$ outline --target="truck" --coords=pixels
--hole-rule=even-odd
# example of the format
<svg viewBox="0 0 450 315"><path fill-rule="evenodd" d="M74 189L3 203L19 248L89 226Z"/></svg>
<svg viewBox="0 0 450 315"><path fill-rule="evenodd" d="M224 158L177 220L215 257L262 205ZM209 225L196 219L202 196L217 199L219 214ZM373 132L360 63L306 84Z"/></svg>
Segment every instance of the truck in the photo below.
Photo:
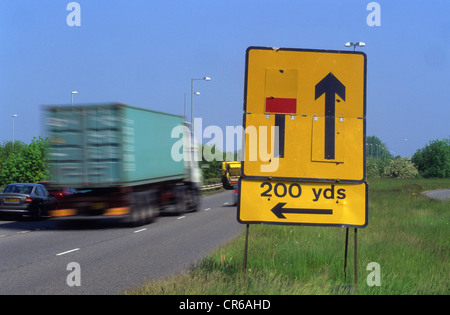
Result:
<svg viewBox="0 0 450 315"><path fill-rule="evenodd" d="M240 176L241 165L241 161L223 161L222 164L222 174L221 178L223 187L228 190L233 189L233 188L237 183Z"/></svg>
<svg viewBox="0 0 450 315"><path fill-rule="evenodd" d="M69 106L43 106L46 132L49 144L50 187L55 188L74 188L79 192L63 198L58 209L50 211L50 216L60 218L113 218L120 219L134 226L150 223L162 212L180 213L198 210L200 198L199 191L202 179L198 164L190 157L194 155L189 129L181 116L130 106L118 103Z"/></svg>

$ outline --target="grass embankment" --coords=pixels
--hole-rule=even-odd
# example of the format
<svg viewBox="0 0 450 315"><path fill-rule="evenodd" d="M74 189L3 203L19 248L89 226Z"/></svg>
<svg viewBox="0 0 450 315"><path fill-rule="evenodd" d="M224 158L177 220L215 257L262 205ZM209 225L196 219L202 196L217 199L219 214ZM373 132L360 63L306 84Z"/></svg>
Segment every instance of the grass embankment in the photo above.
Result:
<svg viewBox="0 0 450 315"><path fill-rule="evenodd" d="M358 231L358 288L343 289L353 284L353 230L350 234L347 273L347 281L343 272L344 256L345 228L259 225L250 225L248 259L246 278L242 273L242 268L245 234L220 248L191 269L188 273L171 277L164 280L151 282L144 286L126 293L132 294L312 294L448 294L450 287L450 226L450 202L432 200L420 194L421 191L442 188L450 188L450 180L409 180L375 179L369 181L369 223L367 227ZM370 272L365 269L370 262L378 262L381 270L381 286L369 287L365 282Z"/></svg>

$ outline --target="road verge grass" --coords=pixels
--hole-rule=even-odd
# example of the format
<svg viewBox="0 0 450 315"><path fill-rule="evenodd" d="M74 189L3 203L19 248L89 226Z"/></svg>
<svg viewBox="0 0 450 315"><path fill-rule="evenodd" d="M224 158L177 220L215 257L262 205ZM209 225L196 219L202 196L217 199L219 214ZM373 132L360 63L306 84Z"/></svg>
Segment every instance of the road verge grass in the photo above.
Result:
<svg viewBox="0 0 450 315"><path fill-rule="evenodd" d="M358 231L358 287L353 287L353 230L349 244L349 256L346 279L343 270L344 256L345 228L261 225L250 225L247 271L244 277L242 267L245 237L244 233L234 240L223 246L191 268L187 273L149 282L143 286L129 290L125 294L194 294L199 295L222 294L230 295L241 294L437 294L448 294L450 287L449 267L450 245L450 202L433 200L420 194L421 191L450 187L450 181L443 179L423 179L409 180L387 179L374 179L369 182L369 223L367 227ZM380 264L381 286L368 286L366 280L372 270L365 270L370 261Z"/></svg>

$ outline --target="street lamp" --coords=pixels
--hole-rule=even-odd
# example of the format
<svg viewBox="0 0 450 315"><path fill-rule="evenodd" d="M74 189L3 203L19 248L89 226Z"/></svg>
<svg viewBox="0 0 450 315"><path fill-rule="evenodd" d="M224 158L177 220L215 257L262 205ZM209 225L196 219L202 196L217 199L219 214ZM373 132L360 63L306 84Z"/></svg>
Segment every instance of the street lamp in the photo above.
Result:
<svg viewBox="0 0 450 315"><path fill-rule="evenodd" d="M404 139L405 143L405 152L406 150L405 155L406 159L408 156L408 147L407 142L408 144L408 139L406 138Z"/></svg>
<svg viewBox="0 0 450 315"><path fill-rule="evenodd" d="M194 132L194 128L193 113L194 108L193 97L195 93L195 95L199 95L201 93L197 92L194 93L194 81L199 80L210 81L211 79L210 77L206 76L204 78L198 79L194 79L196 78L191 79L191 123L192 133ZM193 143L194 145L194 141L193 139Z"/></svg>
<svg viewBox="0 0 450 315"><path fill-rule="evenodd" d="M211 81L211 78L207 76L203 77L205 78L198 79L194 79L196 78L191 79L191 123L193 128L193 108L194 108L193 104L194 86L194 81L198 80ZM197 92L196 93L195 95L199 95L201 93Z"/></svg>
<svg viewBox="0 0 450 315"><path fill-rule="evenodd" d="M187 93L184 93L184 117L183 115L185 122L187 122L186 111L186 103ZM200 92L194 92L194 95L200 95Z"/></svg>
<svg viewBox="0 0 450 315"><path fill-rule="evenodd" d="M352 46L354 47L354 51L355 51L357 46L360 47L364 47L366 44L363 42L355 42L357 43L350 42L346 42L345 45L345 47L352 47Z"/></svg>
<svg viewBox="0 0 450 315"><path fill-rule="evenodd" d="M12 135L13 149L14 151L15 135L14 119L19 116L17 114L13 114L15 115L12 115Z"/></svg>
<svg viewBox="0 0 450 315"><path fill-rule="evenodd" d="M72 91L71 94L71 104L73 107L73 96L74 94L78 94L78 92L76 91Z"/></svg>

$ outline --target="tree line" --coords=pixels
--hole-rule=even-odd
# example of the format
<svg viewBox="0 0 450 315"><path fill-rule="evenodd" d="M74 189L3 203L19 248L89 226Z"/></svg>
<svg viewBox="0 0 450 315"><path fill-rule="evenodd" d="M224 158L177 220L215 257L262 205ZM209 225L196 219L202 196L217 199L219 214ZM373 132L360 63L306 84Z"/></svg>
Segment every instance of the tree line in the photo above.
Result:
<svg viewBox="0 0 450 315"><path fill-rule="evenodd" d="M429 144L415 152L411 159L405 158L398 156L394 157L389 151L386 146L382 141L373 135L367 138L366 148L367 156L367 177L414 178L420 176L426 178L450 178L450 143L449 139L437 140L430 141Z"/></svg>
<svg viewBox="0 0 450 315"><path fill-rule="evenodd" d="M40 137L34 137L29 145L19 141L13 141L4 142L0 147L0 188L10 183L14 182L33 183L48 179L49 171L47 156L48 156L49 145L47 139Z"/></svg>
<svg viewBox="0 0 450 315"><path fill-rule="evenodd" d="M375 136L369 136L366 143L367 163L367 177L413 178L419 176L426 178L436 177L441 178L450 178L450 140L448 139L430 141L428 145L416 151L410 160L399 156L394 157L380 139ZM49 145L47 139L40 137L34 137L29 145L19 141L7 141L0 145L0 188L11 182L36 182L49 179L48 153ZM222 161L202 158L201 165L204 179L220 178ZM221 155L225 161L226 154L214 146L206 150L217 156ZM235 159L238 153L234 153Z"/></svg>

